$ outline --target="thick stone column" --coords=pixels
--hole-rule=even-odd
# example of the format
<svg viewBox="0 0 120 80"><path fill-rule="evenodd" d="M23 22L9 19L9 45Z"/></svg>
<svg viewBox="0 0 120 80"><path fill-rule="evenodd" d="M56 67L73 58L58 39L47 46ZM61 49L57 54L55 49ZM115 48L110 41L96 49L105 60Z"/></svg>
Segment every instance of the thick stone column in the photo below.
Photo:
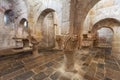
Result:
<svg viewBox="0 0 120 80"><path fill-rule="evenodd" d="M66 36L65 43L64 42L64 47L65 61L65 71L70 72L74 72L75 71L74 64L75 66L74 55L75 51L78 47L78 36L76 35L72 35L74 36Z"/></svg>
<svg viewBox="0 0 120 80"><path fill-rule="evenodd" d="M36 35L31 35L33 36L30 36L31 43L33 44L33 55L36 56L37 56L39 52L38 53L39 48L39 44L40 38L38 36L38 39Z"/></svg>

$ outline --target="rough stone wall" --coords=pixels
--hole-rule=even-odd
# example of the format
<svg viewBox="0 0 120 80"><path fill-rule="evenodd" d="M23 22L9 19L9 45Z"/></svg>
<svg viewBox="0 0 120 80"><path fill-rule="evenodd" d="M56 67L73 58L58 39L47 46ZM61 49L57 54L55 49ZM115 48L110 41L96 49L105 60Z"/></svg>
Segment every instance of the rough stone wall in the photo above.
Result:
<svg viewBox="0 0 120 80"><path fill-rule="evenodd" d="M120 12L120 7L119 9L120 5L120 1L118 0L110 0L112 1L106 0L102 0L92 8L89 12L84 23L83 29L83 33L87 33L88 31L94 29L92 28L96 28L97 31L97 27L96 26L92 26L102 21L103 22L97 25L98 27L99 25L99 28L104 26L107 27L111 27L114 33L113 36L112 47L112 51L113 55L120 59L120 54L119 54L120 52L119 47L120 49L120 45L118 40L120 39L120 34L119 36L120 32L117 30L120 30L119 28L120 26L120 16L119 18ZM112 21L108 19L109 20L105 21L103 20L108 18L112 18L117 21L113 21L112 19ZM109 34L108 32L107 34Z"/></svg>
<svg viewBox="0 0 120 80"><path fill-rule="evenodd" d="M59 28L57 28L58 34L67 34L69 30L69 23L70 25L69 21L70 11L69 12L70 8L70 4L69 1L71 0L9 0L11 1L7 0L0 0L0 18L1 16L0 23L0 49L4 48L8 48L15 47L15 40L12 39L15 35L17 31L19 26L20 26L19 24L21 19L24 18L28 20L28 27L33 31L31 32L36 33L36 30L40 32L41 32L41 27L44 27L42 26L37 26L38 19L40 15L44 10L49 8L54 10L56 13L58 19L56 19L56 23ZM4 12L9 9L12 9L14 11L15 15L15 21L12 26L14 27L10 28L9 27L11 26L5 26L4 21ZM50 36L51 36L53 32L50 32ZM42 37L46 37L48 36L44 36ZM53 40L52 40L53 42L55 41Z"/></svg>
<svg viewBox="0 0 120 80"><path fill-rule="evenodd" d="M57 35L63 35L68 33L69 29L69 23L70 25L69 21L70 11L69 12L70 8L70 4L69 1L71 0L43 0L45 1L41 0L37 0L32 2L29 1L30 4L31 2L31 7L33 7L29 9L34 10L29 13L30 14L32 14L32 18L30 15L28 18L29 22L31 23L29 24L33 31L33 32L37 32L35 31L36 29L41 31L41 28L46 26L37 25L40 24L37 22L40 22L39 18L40 18L43 11L47 9L51 9L55 11L57 13L55 14L57 19L53 21L55 22L52 24L57 24L57 26L56 31ZM50 32L49 36L43 36L42 34L42 38L50 38L48 37L53 35L52 33L54 32ZM46 29L45 33L46 32L52 29L52 28L48 30ZM50 41L52 42L50 43L53 43L55 39ZM49 43L46 43L47 46ZM46 12L47 14L49 13L47 12ZM54 28L54 25L53 26Z"/></svg>
<svg viewBox="0 0 120 80"><path fill-rule="evenodd" d="M0 46L1 44L0 49L7 48L15 47L15 39L14 41L13 36L14 38L17 30L17 27L19 27L19 23L22 18L26 18L27 20L27 9L26 5L23 0L17 0L19 1L13 0L0 0L0 18L1 16L0 23ZM9 10L9 9L13 11L14 17L15 17L14 22L10 23L11 24L6 25L4 21L5 13L5 11Z"/></svg>
<svg viewBox="0 0 120 80"><path fill-rule="evenodd" d="M84 21L89 11L99 0L71 0L71 6L72 4L71 9L72 9L71 12L72 13L71 16L71 21L72 19L71 24L71 28L75 29L73 31L74 34L81 34L82 29Z"/></svg>
<svg viewBox="0 0 120 80"><path fill-rule="evenodd" d="M64 33L67 31L64 32L62 31L63 29L62 30L61 28L65 28L63 27L65 23L62 22L64 22L68 23L69 21L70 4L69 1L71 0L34 0L36 1L32 0L31 1L29 0L26 1L29 3L30 9L31 10L29 14L33 14L31 15L33 16L29 15L30 21L31 23L33 20L33 25L34 27L37 23L37 21L40 16L40 15L44 10L49 8L54 10L57 14L58 20L58 25L60 28L62 32L60 33ZM66 25L69 26L69 24Z"/></svg>
<svg viewBox="0 0 120 80"><path fill-rule="evenodd" d="M6 0L2 1L4 0L0 0L0 50L2 48L9 47L13 46L14 41L12 39L11 41L12 35L14 35L13 27L10 26L14 26L12 25L6 26L4 22L4 15L5 11L12 8L12 4L8 1Z"/></svg>
<svg viewBox="0 0 120 80"><path fill-rule="evenodd" d="M119 21L120 21L120 17L117 17L120 15L120 11L119 6L120 8L120 3L118 1L120 0L110 0L112 1L106 0L102 0L98 3L91 9L86 17L83 28L83 33L87 33L88 31L92 29L93 25L100 21L100 20L108 18L113 18L118 20Z"/></svg>
<svg viewBox="0 0 120 80"><path fill-rule="evenodd" d="M72 1L68 0L63 0L62 5L63 5L62 10L63 11L62 16L63 17L62 22L61 34L63 34L64 35L69 33L70 25L70 4L71 6L70 2Z"/></svg>

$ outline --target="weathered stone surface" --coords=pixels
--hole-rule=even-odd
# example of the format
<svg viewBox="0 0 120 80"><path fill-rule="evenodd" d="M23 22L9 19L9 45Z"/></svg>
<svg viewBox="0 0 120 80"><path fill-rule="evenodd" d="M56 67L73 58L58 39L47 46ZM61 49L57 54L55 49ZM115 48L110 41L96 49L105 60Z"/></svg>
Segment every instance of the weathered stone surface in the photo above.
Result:
<svg viewBox="0 0 120 80"><path fill-rule="evenodd" d="M104 69L104 64L98 64L98 68L100 68Z"/></svg>
<svg viewBox="0 0 120 80"><path fill-rule="evenodd" d="M60 76L60 73L59 72L55 72L54 74L49 77L53 80L57 80Z"/></svg>
<svg viewBox="0 0 120 80"><path fill-rule="evenodd" d="M47 68L44 72L48 75L47 76L51 75L54 71L55 70L51 68Z"/></svg>
<svg viewBox="0 0 120 80"><path fill-rule="evenodd" d="M24 73L26 71L24 69L20 69L20 70L15 71L6 75L5 74L2 78L2 80L12 79L17 76Z"/></svg>
<svg viewBox="0 0 120 80"><path fill-rule="evenodd" d="M27 71L29 72L26 72L14 78L14 80L25 80L33 76L35 73L31 71Z"/></svg>
<svg viewBox="0 0 120 80"><path fill-rule="evenodd" d="M34 80L42 80L46 78L47 76L44 72L40 72L40 73L34 76Z"/></svg>
<svg viewBox="0 0 120 80"><path fill-rule="evenodd" d="M15 47L16 47L16 41L12 38L16 36L15 35L19 38L27 38L27 34L28 35L23 27L25 27L19 23L23 18L27 20L30 25L29 26L29 27L34 28L33 25L38 27L37 28L37 29L32 30L41 33L42 31L42 39L44 39L45 40L41 43L44 44L39 46L46 48L51 47L55 47L55 35L63 34L67 34L69 32L70 22L70 0L52 0L46 1L48 0L42 1L44 0L28 1L30 0L23 1L25 0L16 1L14 0L10 2L11 1L3 1L1 0L0 3L0 15L1 19L0 22L1 27L0 30L0 35L1 39L0 40L0 45L1 43L0 49ZM13 9L15 20L11 23L8 25L3 24L5 23L4 13L6 10L10 10L8 9ZM43 20L44 25L40 25L39 22L40 21L41 23L41 18L39 21L39 19L42 15L39 14L43 12L48 8L52 10L51 12L47 11L49 12L45 15L45 23ZM48 13L55 13L53 17L47 15L50 14ZM48 17L46 20L46 16L49 16ZM41 29L45 28L44 29L44 30ZM23 45L23 43L20 44ZM9 20L8 18L7 20ZM37 26L36 24L37 22ZM19 45L18 47L20 47ZM48 22L50 23L47 23ZM47 25L48 24L50 25ZM15 28L16 27L18 28Z"/></svg>
<svg viewBox="0 0 120 80"><path fill-rule="evenodd" d="M50 62L44 65L47 67L49 67L53 65L53 64L54 63Z"/></svg>
<svg viewBox="0 0 120 80"><path fill-rule="evenodd" d="M36 73L40 73L40 72L45 70L47 68L45 66L41 65L42 66L37 66L37 67L33 69Z"/></svg>
<svg viewBox="0 0 120 80"><path fill-rule="evenodd" d="M24 66L25 65L22 65L18 66L6 69L1 71L0 76L2 76L13 72L23 68Z"/></svg>
<svg viewBox="0 0 120 80"><path fill-rule="evenodd" d="M28 54L23 55L12 55L12 57L4 56L5 57L0 60L0 63L2 63L2 65L0 65L1 70L0 71L1 80L5 80L9 79L14 80L35 80L58 80L56 79L65 80L76 79L85 80L83 79L90 80L103 80L105 79L119 80L120 76L119 78L120 73L118 60L119 61L120 60L115 59L115 57L107 54L102 53L103 50L102 50L98 48L98 50L92 51L95 49L89 50L89 48L87 53L86 54L87 49L79 50L75 54L75 71L67 72L65 71L64 64L65 57L62 57L65 55L61 52L55 51L41 51L40 55L36 56L32 56ZM86 58L84 62L83 59L85 58ZM97 60L95 59L93 58L97 58ZM101 52L101 54L98 53ZM97 57L94 56L98 55L97 56ZM96 54L91 54L94 53ZM10 65L7 64L9 63ZM84 51L84 55L83 53ZM102 55L104 54L104 56ZM50 55L52 56L49 56ZM85 57L86 56L88 57ZM105 57L106 56L108 57Z"/></svg>

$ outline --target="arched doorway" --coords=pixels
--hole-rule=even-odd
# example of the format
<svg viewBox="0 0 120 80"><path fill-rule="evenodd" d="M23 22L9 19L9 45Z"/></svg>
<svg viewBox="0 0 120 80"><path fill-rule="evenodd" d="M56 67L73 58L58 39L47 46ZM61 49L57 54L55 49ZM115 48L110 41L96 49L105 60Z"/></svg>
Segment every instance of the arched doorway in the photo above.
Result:
<svg viewBox="0 0 120 80"><path fill-rule="evenodd" d="M112 46L113 32L110 28L103 27L97 30L97 36L98 34L97 38L98 42L97 40L98 44L97 46L102 47L107 47L111 48Z"/></svg>
<svg viewBox="0 0 120 80"><path fill-rule="evenodd" d="M17 25L17 28L16 33L14 38L12 39L15 39L16 43L16 48L21 48L30 46L29 45L29 40L27 39L28 35L27 29L28 27L28 23L27 19L23 18L20 20L18 27Z"/></svg>
<svg viewBox="0 0 120 80"><path fill-rule="evenodd" d="M28 27L28 23L27 19L23 18L22 18L19 23L19 26L17 28L17 32L16 37L23 38L25 38L26 34L27 34L26 31Z"/></svg>
<svg viewBox="0 0 120 80"><path fill-rule="evenodd" d="M40 29L41 30L42 38L40 45L41 48L54 48L55 46L55 35L58 34L59 34L58 24L57 21L58 23L57 18L57 13L52 9L45 9L40 15L37 22L37 30Z"/></svg>
<svg viewBox="0 0 120 80"><path fill-rule="evenodd" d="M112 49L111 49L113 54L116 55L115 53L119 53L120 52L119 47L120 49L120 41L119 43L120 39L119 36L120 38L119 34L120 36L120 34L118 30L120 29L120 23L117 19L111 18L107 18L103 19L97 22L93 25L92 30L91 30L93 34L95 34L94 38L95 36L95 38L96 39L100 39L98 38L96 38L97 37L98 37L97 30L102 29L102 31L98 31L103 33L101 34L107 37L109 36L109 38L107 38L112 40L108 40L108 43L110 43ZM106 43L106 41L105 40L100 40L104 42L102 43ZM97 41L98 41L98 40L94 40ZM99 42L95 42L97 43Z"/></svg>

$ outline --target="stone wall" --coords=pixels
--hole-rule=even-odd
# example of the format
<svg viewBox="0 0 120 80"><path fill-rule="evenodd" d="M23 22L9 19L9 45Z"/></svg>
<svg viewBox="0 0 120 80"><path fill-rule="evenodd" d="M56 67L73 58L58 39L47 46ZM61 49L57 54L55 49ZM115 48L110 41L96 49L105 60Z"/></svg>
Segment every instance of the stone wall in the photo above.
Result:
<svg viewBox="0 0 120 80"><path fill-rule="evenodd" d="M99 2L92 8L91 9L88 13L84 22L83 29L83 33L87 33L88 31L92 29L93 25L100 21L101 20L108 18L113 18L118 20L119 21L120 21L120 17L117 17L120 15L120 11L119 6L120 8L120 3L118 1L120 0L110 0L112 1L106 0L102 0Z"/></svg>
<svg viewBox="0 0 120 80"><path fill-rule="evenodd" d="M13 42L12 37L14 34L14 28L12 27L13 25L13 23L8 26L9 25L5 25L4 20L4 15L5 11L11 9L12 8L12 4L8 1L6 0L2 1L4 0L0 0L0 49L3 48L1 49L8 47L6 48L11 47L15 46L14 45L14 40Z"/></svg>
<svg viewBox="0 0 120 80"><path fill-rule="evenodd" d="M72 1L68 0L63 0L62 5L63 5L62 10L63 11L62 16L63 17L62 22L61 34L64 35L69 33L70 25L70 7L71 3L70 2Z"/></svg>
<svg viewBox="0 0 120 80"><path fill-rule="evenodd" d="M54 21L54 24L57 24L56 32L54 32L60 35L63 34L67 34L69 30L69 23L70 25L69 21L70 11L69 12L70 8L70 3L69 1L71 0L11 0L13 1L5 0L0 0L0 18L1 16L0 23L0 49L5 48L17 47L15 45L15 40L12 39L16 34L19 28L21 19L26 18L24 19L28 20L28 27L33 31L31 32L36 33L36 29L40 34L41 30L42 29L40 28L44 26L39 26L36 24L38 24L38 20L40 16L40 15L44 10L49 9L53 9L56 13L57 18L55 23ZM13 10L13 11L15 14L15 21L13 23L12 27L8 26L7 27L4 23L4 12L9 9ZM52 36L53 34L52 35L53 31L52 33L51 31L49 36ZM47 36L43 36L41 37L45 37L49 38ZM54 42L55 41L50 38L52 42L53 41ZM19 35L19 32L18 33Z"/></svg>
<svg viewBox="0 0 120 80"><path fill-rule="evenodd" d="M112 47L113 55L115 55L115 54L120 52L119 49L120 48L119 41L118 41L120 37L119 33L120 32L116 30L119 30L120 24L120 16L119 18L120 12L120 8L119 10L120 5L119 0L110 0L112 1L106 0L102 0L94 6L89 12L85 20L83 28L83 33L87 33L87 32L92 30L94 27L94 29L96 28L97 31L98 27L96 27L96 26L99 26L99 28L102 27L103 26L107 27L111 27L114 33L113 36ZM114 20L109 20L111 18L115 20L113 21ZM105 19L108 19L108 21L105 21ZM94 25L96 24L97 24L97 25L95 26ZM100 23L99 22L101 23L99 24L96 23ZM102 23L100 22L102 21ZM109 34L108 32L107 34Z"/></svg>
<svg viewBox="0 0 120 80"><path fill-rule="evenodd" d="M31 3L31 7L33 7L29 9L34 10L29 13L30 14L32 14L32 18L30 15L29 18L30 19L28 19L30 23L31 24L29 24L33 31L33 32L37 32L34 30L38 29L36 30L40 30L41 33L41 29L44 27L44 28L48 28L42 25L40 24L42 24L41 20L44 20L45 15L43 15L43 19L39 19L41 18L41 14L45 11L47 12L45 12L46 16L49 12L55 12L54 17L54 21L53 25L50 29L44 29L44 32L48 32L48 31L50 32L48 37L47 35L45 36L41 35L43 36L41 37L45 39L46 37L46 41L48 38L50 41L51 42L47 41L50 42L45 44L47 45L51 44L49 43L54 43L55 39L55 35L61 35L67 34L69 30L69 24L70 24L69 22L70 18L69 20L70 14L70 5L69 1L71 0L61 0L63 1L59 0L43 0L45 1L41 0L37 0L29 3ZM52 27L56 30L55 31L52 29ZM55 33L54 37L53 35L54 31L55 32ZM44 44L44 43L41 42L41 44ZM54 47L56 46L54 45L53 45ZM54 38L49 38L52 37ZM41 46L43 45L39 45Z"/></svg>

